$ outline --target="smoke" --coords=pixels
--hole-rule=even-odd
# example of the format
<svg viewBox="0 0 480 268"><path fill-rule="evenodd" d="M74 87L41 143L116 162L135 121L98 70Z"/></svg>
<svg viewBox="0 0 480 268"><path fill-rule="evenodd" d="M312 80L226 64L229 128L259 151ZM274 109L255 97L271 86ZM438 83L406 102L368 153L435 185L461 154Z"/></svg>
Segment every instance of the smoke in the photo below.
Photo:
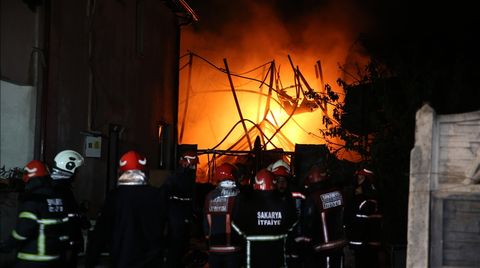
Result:
<svg viewBox="0 0 480 268"><path fill-rule="evenodd" d="M331 1L250 1L201 0L190 3L201 17L199 23L182 29L181 46L182 52L193 51L222 66L223 57L227 59L231 69L242 70L251 68L274 59L283 71L291 71L287 56L291 56L295 64L313 80L314 76L314 65L317 60L321 61L327 82L332 83L343 75L339 69L339 65L345 66L355 65L355 62L365 63L365 57L355 44L359 34L369 29L372 24L366 11L353 1L332 0Z"/></svg>

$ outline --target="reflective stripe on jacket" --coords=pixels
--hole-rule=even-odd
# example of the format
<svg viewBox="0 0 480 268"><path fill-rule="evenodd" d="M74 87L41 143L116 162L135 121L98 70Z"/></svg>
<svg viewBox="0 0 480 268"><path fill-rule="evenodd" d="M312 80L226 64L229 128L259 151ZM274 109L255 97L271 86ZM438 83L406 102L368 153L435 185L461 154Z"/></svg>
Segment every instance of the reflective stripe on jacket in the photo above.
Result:
<svg viewBox="0 0 480 268"><path fill-rule="evenodd" d="M17 242L17 258L23 260L42 262L55 260L60 258L61 252L68 238L68 233L67 228L68 218L67 214L64 210L62 199L53 194L47 186L46 190L39 193L33 193L27 194L21 203L16 226L11 235Z"/></svg>

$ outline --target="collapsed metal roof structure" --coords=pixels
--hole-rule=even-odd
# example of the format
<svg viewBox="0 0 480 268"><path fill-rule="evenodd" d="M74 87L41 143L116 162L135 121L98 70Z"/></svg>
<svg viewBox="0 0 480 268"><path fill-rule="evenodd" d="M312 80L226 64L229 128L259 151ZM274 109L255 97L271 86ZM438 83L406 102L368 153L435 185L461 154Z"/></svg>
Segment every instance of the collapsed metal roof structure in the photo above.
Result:
<svg viewBox="0 0 480 268"><path fill-rule="evenodd" d="M288 84L280 78L280 66L273 60L244 72L232 71L227 59L223 59L223 66L218 66L200 55L190 52L181 57L180 72L179 131L179 144L197 143L199 154L207 155L208 171L217 161L218 156L234 156L245 155L257 150L280 152L288 161L297 144L326 144L330 147L342 147L341 141L327 140L323 134L325 120L338 124L331 115L335 104L328 100L320 60L315 63L315 71L321 91L315 91L310 85L298 66L288 57L293 76ZM341 154L350 153L338 151Z"/></svg>

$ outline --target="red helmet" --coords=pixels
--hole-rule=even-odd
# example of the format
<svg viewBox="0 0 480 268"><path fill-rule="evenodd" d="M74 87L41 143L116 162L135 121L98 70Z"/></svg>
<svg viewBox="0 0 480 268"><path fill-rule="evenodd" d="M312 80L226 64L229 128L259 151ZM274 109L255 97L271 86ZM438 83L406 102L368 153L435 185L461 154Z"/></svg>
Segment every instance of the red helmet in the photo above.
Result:
<svg viewBox="0 0 480 268"><path fill-rule="evenodd" d="M45 164L40 161L36 160L31 160L24 168L25 172L22 179L26 184L31 178L36 177L41 177L46 176L50 173L49 172Z"/></svg>
<svg viewBox="0 0 480 268"><path fill-rule="evenodd" d="M274 181L275 179L273 173L269 171L266 169L260 169L262 170L258 171L255 177L255 181L254 188L256 190L266 191L273 190L276 188Z"/></svg>
<svg viewBox="0 0 480 268"><path fill-rule="evenodd" d="M279 167L272 171L272 173L276 176L289 177L290 175L289 170L282 166Z"/></svg>
<svg viewBox="0 0 480 268"><path fill-rule="evenodd" d="M123 172L130 170L139 170L144 171L146 167L147 160L145 156L142 155L137 152L132 150L126 153L120 158L119 165L120 170Z"/></svg>
<svg viewBox="0 0 480 268"><path fill-rule="evenodd" d="M372 171L365 168L363 168L361 169L356 171L355 174L357 180L357 184L361 184L366 180L371 183L374 183L374 174ZM363 177L360 177L361 176Z"/></svg>
<svg viewBox="0 0 480 268"><path fill-rule="evenodd" d="M305 184L308 185L327 180L328 178L327 172L325 168L318 165L315 165L311 167L308 173Z"/></svg>
<svg viewBox="0 0 480 268"><path fill-rule="evenodd" d="M364 169L357 170L355 173L355 175L362 175L366 177L373 177L374 175L373 171L363 168Z"/></svg>
<svg viewBox="0 0 480 268"><path fill-rule="evenodd" d="M235 171L235 167L231 164L227 163L222 163L222 164L215 168L214 180L217 182L220 182L226 180L235 180L235 176L234 175Z"/></svg>

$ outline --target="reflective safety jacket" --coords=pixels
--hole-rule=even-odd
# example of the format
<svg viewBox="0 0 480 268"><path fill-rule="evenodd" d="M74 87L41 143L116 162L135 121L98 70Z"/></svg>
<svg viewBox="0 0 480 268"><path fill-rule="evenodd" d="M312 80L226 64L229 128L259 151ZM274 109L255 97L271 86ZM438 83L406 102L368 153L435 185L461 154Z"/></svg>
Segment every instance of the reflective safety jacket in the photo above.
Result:
<svg viewBox="0 0 480 268"><path fill-rule="evenodd" d="M28 183L31 188L34 184L33 191L27 193L22 197L17 220L15 228L12 232L12 236L16 241L18 252L16 257L20 260L39 262L45 262L54 261L60 258L62 251L65 247L68 239L68 216L64 208L64 200L55 193L49 184L44 182L49 178L32 178Z"/></svg>
<svg viewBox="0 0 480 268"><path fill-rule="evenodd" d="M205 200L204 215L204 232L209 241L209 251L217 253L229 253L241 251L240 245L241 241L239 236L236 232L232 232L231 221L231 215L235 198L239 191L235 186L234 183L228 184L229 180L221 183L214 190L210 191Z"/></svg>
<svg viewBox="0 0 480 268"><path fill-rule="evenodd" d="M303 223L305 240L310 241L314 251L318 253L328 254L333 251L337 251L343 249L347 242L344 227L344 200L342 192L338 189L330 187L324 183L320 182L312 185L308 196L305 202L305 206L303 216Z"/></svg>
<svg viewBox="0 0 480 268"><path fill-rule="evenodd" d="M238 195L234 205L232 226L234 230L244 237L246 241L246 267L286 267L286 254L285 249L287 236L297 222L297 216L294 202L285 202L277 191L254 191L250 193L241 193Z"/></svg>

